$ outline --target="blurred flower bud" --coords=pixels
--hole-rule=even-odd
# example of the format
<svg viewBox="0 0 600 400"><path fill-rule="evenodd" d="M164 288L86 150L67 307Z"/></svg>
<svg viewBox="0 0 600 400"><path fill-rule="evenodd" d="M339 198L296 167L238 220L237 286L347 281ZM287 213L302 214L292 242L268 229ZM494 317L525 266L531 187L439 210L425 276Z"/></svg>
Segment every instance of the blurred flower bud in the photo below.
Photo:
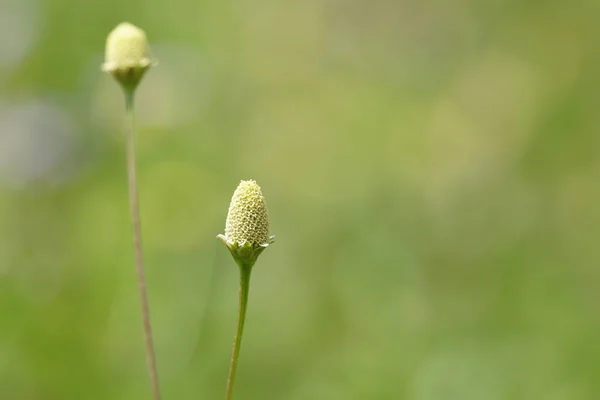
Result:
<svg viewBox="0 0 600 400"><path fill-rule="evenodd" d="M156 63L151 57L149 44L145 32L141 29L129 23L123 22L111 31L107 38L105 60L102 69L112 75L122 86L126 90L135 90L141 79L149 67Z"/></svg>
<svg viewBox="0 0 600 400"><path fill-rule="evenodd" d="M249 266L253 265L257 257L267 246L273 242L273 236L269 236L269 226L268 215L265 201L260 188L253 179L248 181L241 181L234 193L230 205L226 221L225 235L218 235L218 237L229 249L237 263Z"/></svg>

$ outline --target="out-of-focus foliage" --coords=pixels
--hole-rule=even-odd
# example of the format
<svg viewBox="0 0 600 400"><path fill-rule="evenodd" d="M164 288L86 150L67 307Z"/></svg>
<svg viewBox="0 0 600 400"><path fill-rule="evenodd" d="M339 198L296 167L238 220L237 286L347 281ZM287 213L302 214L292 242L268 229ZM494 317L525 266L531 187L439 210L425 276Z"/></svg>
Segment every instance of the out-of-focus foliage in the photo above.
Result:
<svg viewBox="0 0 600 400"><path fill-rule="evenodd" d="M597 21L600 7L596 2L359 0L256 1L136 0L1 0L0 11L0 399L12 400L149 399L132 255L123 148L123 99L117 84L100 72L106 35L119 21L131 21L146 30L159 65L147 74L138 91L139 165L144 241L159 370L165 399L217 399L223 396L235 320L238 269L215 235L223 231L230 196L241 179L257 179L267 200L275 242L255 267L235 397L242 399L578 400L600 398L600 189L600 29Z"/></svg>

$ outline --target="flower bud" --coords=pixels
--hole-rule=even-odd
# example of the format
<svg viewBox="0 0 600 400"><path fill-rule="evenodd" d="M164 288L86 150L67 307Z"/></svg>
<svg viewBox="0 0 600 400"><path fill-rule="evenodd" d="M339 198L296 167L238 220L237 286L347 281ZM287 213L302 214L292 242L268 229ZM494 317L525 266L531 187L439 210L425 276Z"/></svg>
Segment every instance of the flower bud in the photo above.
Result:
<svg viewBox="0 0 600 400"><path fill-rule="evenodd" d="M227 246L238 264L249 265L253 265L257 257L267 246L273 242L273 236L269 236L269 222L266 204L260 188L254 180L241 181L232 197L226 221L225 234L218 236Z"/></svg>
<svg viewBox="0 0 600 400"><path fill-rule="evenodd" d="M150 54L150 49L146 34L143 30L134 25L125 22L120 24L109 33L106 43L105 63L103 65L102 69L112 75L122 86L125 90L134 90L149 67L155 64Z"/></svg>
<svg viewBox="0 0 600 400"><path fill-rule="evenodd" d="M269 225L266 205L260 188L253 179L248 181L241 181L234 193L230 205L228 215L226 221L225 236L229 242L242 245L247 242L253 245L260 245L268 242Z"/></svg>

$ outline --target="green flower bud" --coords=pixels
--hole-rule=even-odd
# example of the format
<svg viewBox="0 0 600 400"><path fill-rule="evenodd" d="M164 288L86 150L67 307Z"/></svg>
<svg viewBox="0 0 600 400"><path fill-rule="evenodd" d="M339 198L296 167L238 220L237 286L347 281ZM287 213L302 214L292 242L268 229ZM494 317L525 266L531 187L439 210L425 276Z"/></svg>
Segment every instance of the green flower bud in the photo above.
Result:
<svg viewBox="0 0 600 400"><path fill-rule="evenodd" d="M102 69L106 72L110 73L122 86L126 90L135 90L141 79L149 67L156 64L150 54L150 49L146 34L143 30L134 25L124 22L111 31L107 38L105 60Z"/></svg>
<svg viewBox="0 0 600 400"><path fill-rule="evenodd" d="M266 204L260 188L253 179L248 181L241 181L234 193L230 205L226 221L225 234L217 236L229 249L238 264L248 266L252 266L261 252L270 244L274 241L274 237L269 235L269 222Z"/></svg>
<svg viewBox="0 0 600 400"><path fill-rule="evenodd" d="M266 205L260 188L253 179L248 181L241 181L234 193L230 205L228 215L226 221L225 236L229 242L243 245L246 241L254 245L259 245L268 242L269 225Z"/></svg>

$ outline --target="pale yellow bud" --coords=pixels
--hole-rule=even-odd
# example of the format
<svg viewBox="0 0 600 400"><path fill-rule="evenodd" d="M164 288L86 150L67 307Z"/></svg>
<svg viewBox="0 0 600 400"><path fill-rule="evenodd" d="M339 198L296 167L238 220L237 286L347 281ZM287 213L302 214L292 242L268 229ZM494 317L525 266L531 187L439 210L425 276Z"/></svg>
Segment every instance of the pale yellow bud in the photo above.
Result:
<svg viewBox="0 0 600 400"><path fill-rule="evenodd" d="M105 62L102 68L105 71L110 73L124 88L132 90L136 88L147 69L155 63L150 54L150 47L147 39L146 34L143 30L132 24L125 22L118 25L108 36L106 43L106 47Z"/></svg>
<svg viewBox="0 0 600 400"><path fill-rule="evenodd" d="M248 243L254 246L265 245L269 243L269 226L268 215L265 201L260 188L254 180L242 181L234 192L230 205L228 215L226 220L225 237L229 243L236 244L241 246Z"/></svg>

